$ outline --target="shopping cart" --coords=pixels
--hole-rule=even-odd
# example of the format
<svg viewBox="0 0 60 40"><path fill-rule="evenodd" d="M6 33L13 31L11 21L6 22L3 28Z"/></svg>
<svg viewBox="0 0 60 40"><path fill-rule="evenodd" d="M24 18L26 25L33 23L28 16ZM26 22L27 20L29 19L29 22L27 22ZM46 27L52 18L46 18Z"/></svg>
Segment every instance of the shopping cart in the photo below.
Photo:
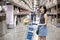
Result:
<svg viewBox="0 0 60 40"><path fill-rule="evenodd" d="M37 40L37 36L36 32L37 28L37 24L35 23L30 23L28 26L27 36L27 40Z"/></svg>

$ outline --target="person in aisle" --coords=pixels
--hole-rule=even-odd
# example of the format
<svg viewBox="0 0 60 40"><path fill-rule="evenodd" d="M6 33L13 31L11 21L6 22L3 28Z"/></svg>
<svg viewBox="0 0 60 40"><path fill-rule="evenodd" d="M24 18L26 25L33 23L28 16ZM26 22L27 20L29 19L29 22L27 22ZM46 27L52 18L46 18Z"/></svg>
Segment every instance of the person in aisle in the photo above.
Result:
<svg viewBox="0 0 60 40"><path fill-rule="evenodd" d="M41 15L40 18L40 22L38 26L39 28L38 36L38 40L46 40L47 32L47 25L48 19L46 6L42 5L44 6L40 6L39 9Z"/></svg>
<svg viewBox="0 0 60 40"><path fill-rule="evenodd" d="M33 12L32 12L28 15L30 15L30 18L31 22L36 21L36 14Z"/></svg>

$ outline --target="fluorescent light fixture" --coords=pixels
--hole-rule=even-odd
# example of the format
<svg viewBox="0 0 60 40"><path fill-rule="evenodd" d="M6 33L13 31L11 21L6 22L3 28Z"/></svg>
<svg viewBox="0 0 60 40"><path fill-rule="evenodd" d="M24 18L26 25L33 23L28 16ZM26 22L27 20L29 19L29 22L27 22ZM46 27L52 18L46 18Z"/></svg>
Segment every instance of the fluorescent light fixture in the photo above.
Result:
<svg viewBox="0 0 60 40"><path fill-rule="evenodd" d="M5 3L9 3L11 2L7 2Z"/></svg>

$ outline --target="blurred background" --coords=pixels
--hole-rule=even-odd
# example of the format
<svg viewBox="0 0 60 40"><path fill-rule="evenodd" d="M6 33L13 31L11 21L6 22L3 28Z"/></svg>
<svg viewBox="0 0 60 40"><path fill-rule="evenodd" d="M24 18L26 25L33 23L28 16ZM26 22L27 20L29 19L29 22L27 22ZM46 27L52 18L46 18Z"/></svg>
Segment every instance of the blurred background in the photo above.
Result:
<svg viewBox="0 0 60 40"><path fill-rule="evenodd" d="M60 40L60 0L0 0L0 40L27 40L27 35L29 24L30 22L37 21L35 22L39 23L39 15L40 17L39 10L39 6L44 5L45 5L48 11L47 10L48 18L48 26L47 24L48 28L47 26L48 32L47 40ZM32 14L32 15L31 16L31 14ZM36 38L37 38L37 37L36 36ZM33 40L33 39L32 38L32 40Z"/></svg>

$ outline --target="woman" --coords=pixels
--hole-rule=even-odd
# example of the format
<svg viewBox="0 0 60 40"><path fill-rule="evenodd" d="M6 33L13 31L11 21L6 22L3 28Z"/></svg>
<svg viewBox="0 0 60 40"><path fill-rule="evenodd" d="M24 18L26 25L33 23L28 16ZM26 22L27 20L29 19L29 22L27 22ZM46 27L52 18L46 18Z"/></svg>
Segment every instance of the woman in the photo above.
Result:
<svg viewBox="0 0 60 40"><path fill-rule="evenodd" d="M47 32L47 22L48 18L47 13L46 15L47 10L45 6L40 6L40 10L39 8L41 14L40 19L39 30L38 36L38 40L46 40Z"/></svg>

